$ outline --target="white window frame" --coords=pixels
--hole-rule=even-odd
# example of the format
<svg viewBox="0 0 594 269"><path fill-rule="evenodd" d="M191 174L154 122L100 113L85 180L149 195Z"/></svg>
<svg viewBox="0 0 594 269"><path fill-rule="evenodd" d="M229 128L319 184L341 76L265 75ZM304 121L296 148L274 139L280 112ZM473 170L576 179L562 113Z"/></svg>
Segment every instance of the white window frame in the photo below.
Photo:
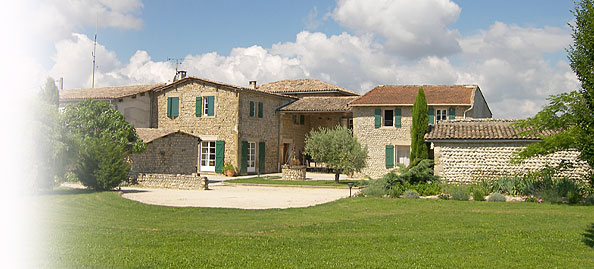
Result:
<svg viewBox="0 0 594 269"><path fill-rule="evenodd" d="M395 155L395 163L400 163L406 165L404 166L408 166L410 163L410 152L411 150L409 145L396 145L394 151L395 149L394 157ZM401 154L399 154L399 150L408 148L408 155L406 160L407 161L401 162L400 158L405 156L401 156Z"/></svg>
<svg viewBox="0 0 594 269"><path fill-rule="evenodd" d="M200 144L200 171L207 172L213 172L215 171L216 159L216 141L202 141Z"/></svg>
<svg viewBox="0 0 594 269"><path fill-rule="evenodd" d="M383 109L382 112L382 127L394 127L394 109ZM389 119L391 122L391 124L390 125L386 125L386 121L387 119L386 115L386 111L391 111L392 115L393 116Z"/></svg>
<svg viewBox="0 0 594 269"><path fill-rule="evenodd" d="M442 120L447 120L447 109L435 109L435 121L436 123ZM440 118L441 115L441 120Z"/></svg>
<svg viewBox="0 0 594 269"><path fill-rule="evenodd" d="M203 99L202 110L203 111L202 115L204 116L208 116L208 110L211 109L208 102L209 98L208 97L210 96L203 96L202 99ZM214 113L213 114L214 116Z"/></svg>
<svg viewBox="0 0 594 269"><path fill-rule="evenodd" d="M256 172L256 168L257 148L257 143L255 142L250 142L248 140L247 164L247 172L250 173L254 173Z"/></svg>

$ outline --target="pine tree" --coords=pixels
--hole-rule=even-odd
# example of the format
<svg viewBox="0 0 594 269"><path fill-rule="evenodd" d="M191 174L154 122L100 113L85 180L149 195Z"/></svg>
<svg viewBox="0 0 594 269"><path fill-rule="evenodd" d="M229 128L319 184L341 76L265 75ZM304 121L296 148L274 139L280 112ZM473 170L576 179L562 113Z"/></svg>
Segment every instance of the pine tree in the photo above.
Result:
<svg viewBox="0 0 594 269"><path fill-rule="evenodd" d="M413 166L421 160L428 159L428 149L427 145L424 140L424 136L427 131L428 125L428 110L426 98L423 89L420 87L414 104L412 109L412 113L413 123L411 129L411 142L410 165Z"/></svg>

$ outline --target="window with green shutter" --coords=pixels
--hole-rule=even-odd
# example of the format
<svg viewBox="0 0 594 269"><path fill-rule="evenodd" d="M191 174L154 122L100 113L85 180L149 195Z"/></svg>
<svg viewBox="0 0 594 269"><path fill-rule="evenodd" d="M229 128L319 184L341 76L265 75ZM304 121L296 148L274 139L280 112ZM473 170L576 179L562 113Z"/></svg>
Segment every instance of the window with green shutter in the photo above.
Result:
<svg viewBox="0 0 594 269"><path fill-rule="evenodd" d="M401 109L399 108L395 108L394 111L394 126L397 127L401 127Z"/></svg>
<svg viewBox="0 0 594 269"><path fill-rule="evenodd" d="M428 124L433 124L434 122L434 108L428 108L428 114L429 118L428 120Z"/></svg>
<svg viewBox="0 0 594 269"><path fill-rule="evenodd" d="M195 114L197 117L201 117L202 107L202 97L196 97L196 109Z"/></svg>
<svg viewBox="0 0 594 269"><path fill-rule="evenodd" d="M249 110L250 108L249 115L250 117L254 117L255 115L255 105L253 101L250 101L250 106Z"/></svg>
<svg viewBox="0 0 594 269"><path fill-rule="evenodd" d="M207 96L208 108L205 114L207 114L209 116L214 116L215 104L215 100L214 96Z"/></svg>
<svg viewBox="0 0 594 269"><path fill-rule="evenodd" d="M394 168L394 146L392 145L386 145L385 148L385 164L387 169L392 168Z"/></svg>
<svg viewBox="0 0 594 269"><path fill-rule="evenodd" d="M221 140L215 142L215 172L218 173L223 173L222 169L224 164L225 141Z"/></svg>
<svg viewBox="0 0 594 269"><path fill-rule="evenodd" d="M259 173L265 173L265 142L259 142Z"/></svg>
<svg viewBox="0 0 594 269"><path fill-rule="evenodd" d="M450 107L448 112L449 116L449 120L454 120L455 118L455 109L454 107Z"/></svg>
<svg viewBox="0 0 594 269"><path fill-rule="evenodd" d="M374 125L375 123L375 128L377 128L381 127L381 116L382 110L378 108L376 109L375 110L375 120Z"/></svg>
<svg viewBox="0 0 594 269"><path fill-rule="evenodd" d="M179 97L168 97L167 108L167 116L170 117L178 117L179 115Z"/></svg>
<svg viewBox="0 0 594 269"><path fill-rule="evenodd" d="M263 118L263 104L262 102L258 102L258 118Z"/></svg>
<svg viewBox="0 0 594 269"><path fill-rule="evenodd" d="M247 174L247 170L248 152L248 142L246 141L242 141L241 144L241 157L240 170L240 174Z"/></svg>

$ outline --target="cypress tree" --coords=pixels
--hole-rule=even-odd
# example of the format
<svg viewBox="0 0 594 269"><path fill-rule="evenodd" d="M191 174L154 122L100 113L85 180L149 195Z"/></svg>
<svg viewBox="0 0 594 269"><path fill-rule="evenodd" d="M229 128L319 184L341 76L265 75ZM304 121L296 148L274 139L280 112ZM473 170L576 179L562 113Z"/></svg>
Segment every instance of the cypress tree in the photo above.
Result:
<svg viewBox="0 0 594 269"><path fill-rule="evenodd" d="M428 159L428 149L427 145L424 140L424 136L427 131L428 125L428 110L426 98L423 89L419 88L418 94L417 94L415 102L412 109L412 115L413 121L411 129L411 141L410 166L412 167L421 160Z"/></svg>

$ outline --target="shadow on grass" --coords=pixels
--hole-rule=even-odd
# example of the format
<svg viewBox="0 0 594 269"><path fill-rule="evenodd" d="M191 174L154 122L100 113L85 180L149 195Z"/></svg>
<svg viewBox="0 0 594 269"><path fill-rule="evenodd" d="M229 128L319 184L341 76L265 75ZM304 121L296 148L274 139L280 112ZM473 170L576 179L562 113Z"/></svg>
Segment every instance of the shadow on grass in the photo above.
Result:
<svg viewBox="0 0 594 269"><path fill-rule="evenodd" d="M66 195L83 194L92 193L97 191L90 189L81 189L63 188L58 188L51 191L44 192L43 195Z"/></svg>
<svg viewBox="0 0 594 269"><path fill-rule="evenodd" d="M141 193L148 192L148 190L133 189L130 189L126 190L121 190L121 192L126 193Z"/></svg>
<svg viewBox="0 0 594 269"><path fill-rule="evenodd" d="M587 245L592 248L594 248L594 222L585 232L583 235L584 235L583 242Z"/></svg>

